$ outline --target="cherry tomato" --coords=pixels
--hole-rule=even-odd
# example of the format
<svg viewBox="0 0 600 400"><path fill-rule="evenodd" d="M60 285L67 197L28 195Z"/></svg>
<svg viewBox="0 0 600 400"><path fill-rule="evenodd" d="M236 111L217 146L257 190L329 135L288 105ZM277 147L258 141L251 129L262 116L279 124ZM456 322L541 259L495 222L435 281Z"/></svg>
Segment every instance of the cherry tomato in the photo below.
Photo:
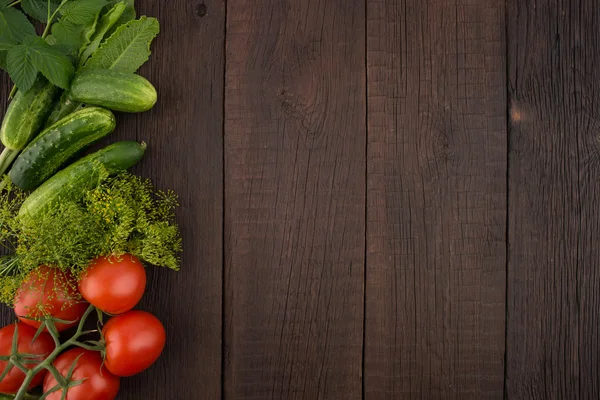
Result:
<svg viewBox="0 0 600 400"><path fill-rule="evenodd" d="M158 358L164 349L166 338L165 330L161 322L154 316L148 312L134 310L110 319L103 328L103 332L106 347L105 366L114 374L122 377L131 376L141 372L151 366Z"/></svg>
<svg viewBox="0 0 600 400"><path fill-rule="evenodd" d="M134 308L143 296L146 284L146 272L140 260L132 255L125 255L119 258L112 257L108 258L104 257L97 258L84 273L79 283L79 290L83 297L92 304L106 313L115 315L124 313Z"/></svg>
<svg viewBox="0 0 600 400"><path fill-rule="evenodd" d="M62 375L66 377L71 367L77 358L77 363L72 373L71 381L84 380L81 384L69 388L67 392L66 400L111 400L115 399L120 387L120 378L113 375L102 366L102 358L99 352L76 348L59 355L53 364ZM48 373L45 378L43 387L44 393L48 392L58 384L52 373ZM52 393L47 396L46 400L60 400L64 390L62 389Z"/></svg>
<svg viewBox="0 0 600 400"><path fill-rule="evenodd" d="M44 360L44 358L54 350L55 346L53 339L48 333L42 333L33 342L36 330L29 326L22 323L14 323L0 329L0 356L9 356L11 352L15 329L18 329L18 353L34 354L40 356L39 360L31 362L22 362L26 367L32 368ZM11 394L17 393L25 378L25 374L14 366L0 383L0 393ZM45 375L45 370L35 376L29 388L35 387L41 384ZM2 373L7 365L7 361L0 361L0 373Z"/></svg>
<svg viewBox="0 0 600 400"><path fill-rule="evenodd" d="M67 321L75 321L70 323L55 323L59 332L76 325L88 307L85 301L80 300L80 296L76 289L76 281L71 274L46 266L39 266L21 286L16 293L14 310L18 318L24 323L37 329L42 323L37 320L32 320L27 318L40 318L44 316L50 316Z"/></svg>

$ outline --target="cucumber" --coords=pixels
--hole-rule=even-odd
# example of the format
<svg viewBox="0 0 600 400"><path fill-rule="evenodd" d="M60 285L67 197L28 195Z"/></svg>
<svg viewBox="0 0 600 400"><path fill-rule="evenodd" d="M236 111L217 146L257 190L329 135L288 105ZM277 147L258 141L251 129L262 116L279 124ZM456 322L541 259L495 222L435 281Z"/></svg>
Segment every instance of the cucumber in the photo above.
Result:
<svg viewBox="0 0 600 400"><path fill-rule="evenodd" d="M113 131L117 125L113 112L99 107L88 107L75 112L62 119L39 134L22 152L16 160L9 173L9 177L14 184L23 190L34 190L56 172L65 162L85 148Z"/></svg>
<svg viewBox="0 0 600 400"><path fill-rule="evenodd" d="M57 87L53 85L44 78L40 77L35 82L33 86L26 92L19 91L9 105L9 106L0 127L0 140L6 146L0 155L0 175L4 174L18 154L35 136L42 127L48 116L49 111L59 91Z"/></svg>
<svg viewBox="0 0 600 400"><path fill-rule="evenodd" d="M72 83L70 93L70 98L76 101L87 104L101 106L115 111L130 112L130 113L147 111L155 105L157 100L157 92L153 85L147 80L139 75L119 72L103 69L83 69L75 78Z"/></svg>
<svg viewBox="0 0 600 400"><path fill-rule="evenodd" d="M26 198L19 211L19 217L24 221L31 221L40 215L44 210L62 200L81 200L87 190L95 188L104 177L126 170L140 161L145 152L146 144L133 141L122 141L110 145L75 162L57 173L41 185Z"/></svg>
<svg viewBox="0 0 600 400"><path fill-rule="evenodd" d="M0 139L6 148L13 150L22 150L35 136L45 122L55 98L58 93L59 89L44 78L39 78L31 89L26 92L19 91L11 102L5 115L0 130Z"/></svg>

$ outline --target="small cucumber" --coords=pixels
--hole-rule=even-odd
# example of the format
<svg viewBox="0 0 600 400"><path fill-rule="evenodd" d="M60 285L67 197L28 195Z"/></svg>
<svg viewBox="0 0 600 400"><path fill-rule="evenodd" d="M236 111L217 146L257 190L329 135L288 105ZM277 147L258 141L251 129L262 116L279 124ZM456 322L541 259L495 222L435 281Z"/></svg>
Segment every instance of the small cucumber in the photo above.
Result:
<svg viewBox="0 0 600 400"><path fill-rule="evenodd" d="M33 87L26 92L19 91L11 102L5 115L0 130L0 139L7 149L14 150L22 150L35 136L45 122L59 89L50 83L44 78L38 78Z"/></svg>
<svg viewBox="0 0 600 400"><path fill-rule="evenodd" d="M26 198L19 211L19 217L26 221L32 220L39 216L44 210L62 200L81 200L87 190L95 188L107 174L112 175L126 170L140 161L145 152L146 144L132 141L122 141L110 145L75 162L57 173L41 185Z"/></svg>
<svg viewBox="0 0 600 400"><path fill-rule="evenodd" d="M119 72L103 69L84 69L76 76L71 85L70 96L73 100L87 104L101 106L112 110L132 113L146 111L152 108L156 104L157 98L157 92L153 85L147 80L139 75Z"/></svg>
<svg viewBox="0 0 600 400"><path fill-rule="evenodd" d="M9 173L9 177L14 184L24 190L31 190L35 189L55 173L65 162L85 148L113 131L117 125L113 112L99 107L88 107L75 112L62 119L39 134L23 151L15 161Z"/></svg>

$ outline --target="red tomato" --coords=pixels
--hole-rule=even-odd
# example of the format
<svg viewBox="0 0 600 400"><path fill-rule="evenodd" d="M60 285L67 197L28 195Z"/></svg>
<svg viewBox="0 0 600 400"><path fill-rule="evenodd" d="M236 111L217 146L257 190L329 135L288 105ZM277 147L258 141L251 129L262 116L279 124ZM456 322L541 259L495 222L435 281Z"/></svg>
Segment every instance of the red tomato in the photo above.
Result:
<svg viewBox="0 0 600 400"><path fill-rule="evenodd" d="M62 354L55 360L54 365L61 374L66 377L75 360L79 357L71 378L71 381L84 380L84 382L68 389L67 393L66 400L111 400L115 399L120 387L120 378L113 375L102 366L102 358L99 352L76 348ZM45 394L58 384L52 373L48 373L45 378L43 388ZM46 400L60 400L64 389L52 393L47 396Z"/></svg>
<svg viewBox="0 0 600 400"><path fill-rule="evenodd" d="M18 330L18 352L23 353L39 355L41 357L34 362L23 362L26 367L33 368L55 349L55 345L51 336L47 333L43 333L39 335L35 342L33 340L36 330L22 323L14 323L0 329L0 356L10 356L14 333L16 326ZM25 378L25 374L17 368L13 367L6 377L0 383L0 393L11 394L17 393ZM31 383L30 388L36 387L42 383L45 375L45 370L36 375ZM8 361L0 361L0 374L6 367Z"/></svg>
<svg viewBox="0 0 600 400"><path fill-rule="evenodd" d="M134 308L143 296L146 284L146 272L140 260L132 255L125 255L118 259L114 257L100 257L93 262L83 275L79 283L79 290L83 297L92 304L106 313L115 315L124 313Z"/></svg>
<svg viewBox="0 0 600 400"><path fill-rule="evenodd" d="M23 317L40 318L44 316L49 316L68 321L75 321L69 324L55 323L59 332L75 325L85 312L88 306L84 301L79 300L80 296L76 289L76 281L72 275L47 266L39 266L21 286L17 292L15 299L15 305L14 309L17 316L22 322L37 329L41 325L40 321L28 319Z"/></svg>
<svg viewBox="0 0 600 400"><path fill-rule="evenodd" d="M104 327L103 331L106 347L105 365L109 371L118 376L124 377L134 375L141 372L151 366L158 358L164 349L166 338L165 330L162 324L156 317L149 313L135 310L113 318L108 321Z"/></svg>

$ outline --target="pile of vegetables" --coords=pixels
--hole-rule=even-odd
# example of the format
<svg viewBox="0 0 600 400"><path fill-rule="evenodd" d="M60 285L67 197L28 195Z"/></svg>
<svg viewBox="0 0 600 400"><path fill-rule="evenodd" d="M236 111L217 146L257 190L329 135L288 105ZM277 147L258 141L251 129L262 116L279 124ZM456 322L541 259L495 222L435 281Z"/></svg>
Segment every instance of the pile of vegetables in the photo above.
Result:
<svg viewBox="0 0 600 400"><path fill-rule="evenodd" d="M135 113L150 110L157 103L157 93L152 83L135 72L149 59L151 43L160 31L156 18L137 17L132 0L0 0L0 67L8 73L15 84L0 129L0 139L5 148L0 155L0 244L5 250L0 258L0 301L14 309L16 322L0 329L0 399L111 400L117 396L121 379L144 371L158 359L165 347L166 333L162 324L153 314L136 309L146 290L146 268L153 266L176 270L180 268L181 236L174 217L178 199L173 192L156 190L150 181L127 171L143 158L147 144L129 140L112 143L92 153L89 146L111 134L117 127L116 112ZM32 20L38 21L39 36Z"/></svg>

